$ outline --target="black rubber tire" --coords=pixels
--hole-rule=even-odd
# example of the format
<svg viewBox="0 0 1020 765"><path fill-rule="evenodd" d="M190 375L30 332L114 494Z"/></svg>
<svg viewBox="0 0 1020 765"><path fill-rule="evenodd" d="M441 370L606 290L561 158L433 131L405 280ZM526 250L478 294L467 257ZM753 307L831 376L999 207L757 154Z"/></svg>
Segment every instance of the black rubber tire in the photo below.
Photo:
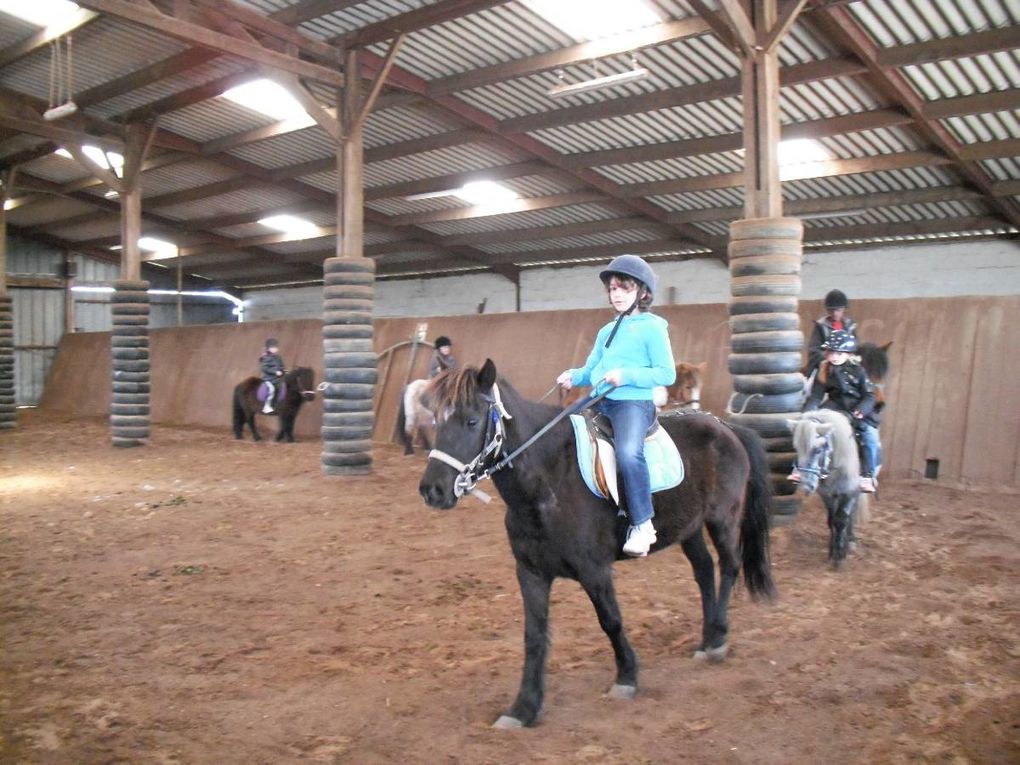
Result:
<svg viewBox="0 0 1020 765"><path fill-rule="evenodd" d="M357 399L341 399L332 398L323 400L323 410L326 415L333 414L362 413L369 413L373 412L373 401L371 398Z"/></svg>
<svg viewBox="0 0 1020 765"><path fill-rule="evenodd" d="M375 270L375 265L373 260L369 258L341 258L336 257L326 259L323 263L323 268L324 274L354 273L359 274L374 274Z"/></svg>
<svg viewBox="0 0 1020 765"><path fill-rule="evenodd" d="M375 386L371 384L333 384L327 382L323 391L323 399L337 399L356 400L363 399L372 400Z"/></svg>
<svg viewBox="0 0 1020 765"><path fill-rule="evenodd" d="M327 367L324 371L323 378L325 382L330 383L347 385L348 384L356 384L368 386L372 386L378 381L378 375L377 371L374 367L370 369L358 368L341 368L333 369Z"/></svg>
<svg viewBox="0 0 1020 765"><path fill-rule="evenodd" d="M363 427L374 428L375 417L371 410L360 412L332 413L323 413L323 427L340 428Z"/></svg>
<svg viewBox="0 0 1020 765"><path fill-rule="evenodd" d="M334 325L324 324L322 332L324 339L371 339L373 336L373 328L370 322L359 324L352 324Z"/></svg>
<svg viewBox="0 0 1020 765"><path fill-rule="evenodd" d="M151 407L147 405L137 404L123 404L115 402L111 404L110 414L122 417L143 417L148 419L150 415L150 411Z"/></svg>
<svg viewBox="0 0 1020 765"><path fill-rule="evenodd" d="M324 274L324 288L351 286L354 287L370 287L374 285L375 279L374 273L339 272Z"/></svg>
<svg viewBox="0 0 1020 765"><path fill-rule="evenodd" d="M799 415L800 409L804 399L800 393L792 393L769 395L736 393L733 397L729 407L735 412L742 412L746 414L787 413L795 416Z"/></svg>
<svg viewBox="0 0 1020 765"><path fill-rule="evenodd" d="M786 239L756 239L754 240L738 240L730 242L727 249L728 256L730 263L748 258L759 257L784 256L796 257L800 261L803 249L801 241Z"/></svg>
<svg viewBox="0 0 1020 765"><path fill-rule="evenodd" d="M113 382L119 382L126 383L130 382L143 383L150 383L150 376L148 372L133 372L113 370Z"/></svg>
<svg viewBox="0 0 1020 765"><path fill-rule="evenodd" d="M144 445L144 439L124 438L114 435L112 438L112 446L116 448L126 448L139 447Z"/></svg>
<svg viewBox="0 0 1020 765"><path fill-rule="evenodd" d="M148 415L131 415L115 414L111 413L109 418L112 426L116 428L124 427L137 428L149 427L150 421Z"/></svg>
<svg viewBox="0 0 1020 765"><path fill-rule="evenodd" d="M793 373L736 375L732 377L734 390L740 393L760 393L768 395L796 393L803 391L804 383L804 377L798 372Z"/></svg>
<svg viewBox="0 0 1020 765"><path fill-rule="evenodd" d="M734 221L730 224L730 240L739 240L771 238L789 239L787 238L802 239L803 235L803 223L800 219L791 217L780 217L778 218L765 218L745 219Z"/></svg>
<svg viewBox="0 0 1020 765"><path fill-rule="evenodd" d="M115 438L144 440L149 438L150 431L148 427L140 428L117 427L110 430L112 434Z"/></svg>
<svg viewBox="0 0 1020 765"><path fill-rule="evenodd" d="M372 315L370 311L353 311L340 310L336 311L325 311L323 317L324 325L334 326L365 325L371 325Z"/></svg>
<svg viewBox="0 0 1020 765"><path fill-rule="evenodd" d="M145 405L149 404L150 397L148 392L140 393L118 392L113 394L113 402L118 404L131 405L129 404Z"/></svg>
<svg viewBox="0 0 1020 765"><path fill-rule="evenodd" d="M376 354L369 352L327 352L324 356L324 366L331 369L348 368L375 369L377 362Z"/></svg>
<svg viewBox="0 0 1020 765"><path fill-rule="evenodd" d="M149 345L149 340L147 336L139 337L125 337L118 334L111 334L111 346L113 349L124 348L148 349Z"/></svg>
<svg viewBox="0 0 1020 765"><path fill-rule="evenodd" d="M792 437L788 435L786 436L763 438L761 440L767 452L789 452L794 451ZM796 419L791 417L790 419Z"/></svg>
<svg viewBox="0 0 1020 765"><path fill-rule="evenodd" d="M113 316L117 317L149 315L151 306L147 303L121 303L113 305Z"/></svg>
<svg viewBox="0 0 1020 765"><path fill-rule="evenodd" d="M141 327L147 329L149 321L149 315L140 315L114 314L112 317L112 331L116 335L121 327L130 328Z"/></svg>
<svg viewBox="0 0 1020 765"><path fill-rule="evenodd" d="M743 296L729 299L729 315L733 316L762 313L796 313L798 306L798 299L794 296L773 296L769 297L755 296Z"/></svg>
<svg viewBox="0 0 1020 765"><path fill-rule="evenodd" d="M150 282L143 280L137 280L117 279L112 282L112 285L116 291L139 291L144 292L150 288Z"/></svg>
<svg viewBox="0 0 1020 765"><path fill-rule="evenodd" d="M798 296L801 292L801 277L793 275L773 275L769 276L751 276L730 278L731 296L737 297L750 296L774 297L779 296Z"/></svg>
<svg viewBox="0 0 1020 765"><path fill-rule="evenodd" d="M370 467L372 463L372 457L370 453L359 453L341 454L325 453L321 455L321 461L324 466L337 467L349 467L353 468L362 467Z"/></svg>
<svg viewBox="0 0 1020 765"><path fill-rule="evenodd" d="M771 452L767 454L767 460L770 471L774 474L778 474L783 473L785 475L789 473L792 467L796 463L797 455L795 451L789 452Z"/></svg>
<svg viewBox="0 0 1020 765"><path fill-rule="evenodd" d="M112 348L112 355L113 359L119 361L137 361L142 360L147 361L149 358L149 352L148 348Z"/></svg>
<svg viewBox="0 0 1020 765"><path fill-rule="evenodd" d="M772 515L783 516L794 516L798 514L802 504L802 500L800 497L791 496L787 497L774 497L769 509Z"/></svg>
<svg viewBox="0 0 1020 765"><path fill-rule="evenodd" d="M361 426L355 427L345 427L323 426L321 433L323 440L331 442L336 441L359 440L370 440L372 436L373 428Z"/></svg>
<svg viewBox="0 0 1020 765"><path fill-rule="evenodd" d="M370 355L374 358L377 358L373 351L373 340L369 338L341 339L342 338L325 338L323 342L324 358L327 359L331 356L336 355L359 354ZM330 365L327 360L326 365ZM377 363L373 360L373 364Z"/></svg>
<svg viewBox="0 0 1020 765"><path fill-rule="evenodd" d="M125 394L142 393L147 394L151 392L150 383L134 382L121 382L115 381L112 388L115 400L118 394Z"/></svg>
<svg viewBox="0 0 1020 765"><path fill-rule="evenodd" d="M804 345L803 335L799 329L790 331L776 331L752 332L733 334L731 338L731 350L735 353L767 353L793 351L800 351Z"/></svg>
<svg viewBox="0 0 1020 765"><path fill-rule="evenodd" d="M114 360L113 367L115 371L126 372L143 372L148 373L150 369L150 362L146 360L130 361L124 360Z"/></svg>
<svg viewBox="0 0 1020 765"><path fill-rule="evenodd" d="M770 475L773 492L774 497L785 497L797 494L798 485L788 480L787 476L792 466L792 462L783 474L774 473Z"/></svg>
<svg viewBox="0 0 1020 765"><path fill-rule="evenodd" d="M149 296L146 291L132 290L117 290L110 294L110 302L118 304L141 304L148 305L149 301Z"/></svg>
<svg viewBox="0 0 1020 765"><path fill-rule="evenodd" d="M774 414L745 414L741 415L735 414L731 415L730 419L733 423L750 428L763 438L783 437L790 438L790 433L787 420L792 418L787 414L776 413Z"/></svg>
<svg viewBox="0 0 1020 765"><path fill-rule="evenodd" d="M781 353L733 353L728 356L728 370L733 375L779 374L797 372L802 367L802 358L800 353L785 352Z"/></svg>
<svg viewBox="0 0 1020 765"><path fill-rule="evenodd" d="M125 326L118 326L115 324L112 331L112 336L129 337L146 337L149 331L147 325Z"/></svg>
<svg viewBox="0 0 1020 765"><path fill-rule="evenodd" d="M324 315L329 314L354 312L371 314L372 308L372 301L361 299L337 299L331 298L324 301Z"/></svg>
<svg viewBox="0 0 1020 765"><path fill-rule="evenodd" d="M763 255L731 258L729 267L731 276L778 275L793 275L800 274L802 257L798 255Z"/></svg>
<svg viewBox="0 0 1020 765"><path fill-rule="evenodd" d="M359 300L371 302L374 297L374 286L364 285L337 284L339 285L325 285L323 294L326 301L335 299L346 300Z"/></svg>
<svg viewBox="0 0 1020 765"><path fill-rule="evenodd" d="M800 330L800 319L798 313L776 312L755 313L731 316L729 320L731 331L735 334L742 333L768 331L789 331Z"/></svg>
<svg viewBox="0 0 1020 765"><path fill-rule="evenodd" d="M336 455L341 454L348 455L369 452L371 448L371 439L362 439L360 440L346 440L330 441L324 440L322 443L322 450L323 456L329 454Z"/></svg>

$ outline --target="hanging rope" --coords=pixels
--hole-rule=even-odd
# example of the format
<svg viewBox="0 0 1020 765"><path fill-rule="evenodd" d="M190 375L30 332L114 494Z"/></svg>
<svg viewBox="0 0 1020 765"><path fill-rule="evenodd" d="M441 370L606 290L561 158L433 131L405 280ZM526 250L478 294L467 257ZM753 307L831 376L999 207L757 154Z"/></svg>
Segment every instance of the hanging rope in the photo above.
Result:
<svg viewBox="0 0 1020 765"><path fill-rule="evenodd" d="M71 35L67 35L63 44L60 37L50 42L51 57L49 75L49 99L48 108L43 116L47 120L54 120L71 114L78 110L72 99L73 87L73 40Z"/></svg>

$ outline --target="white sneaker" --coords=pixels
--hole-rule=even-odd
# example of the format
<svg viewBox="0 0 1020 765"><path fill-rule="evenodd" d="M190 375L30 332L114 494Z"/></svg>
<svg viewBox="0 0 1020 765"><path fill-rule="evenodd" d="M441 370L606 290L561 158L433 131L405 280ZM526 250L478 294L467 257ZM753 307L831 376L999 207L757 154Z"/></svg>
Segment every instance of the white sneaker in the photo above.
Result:
<svg viewBox="0 0 1020 765"><path fill-rule="evenodd" d="M630 556L639 557L646 556L651 545L655 543L657 539L657 535L651 520L648 520L637 526L632 525L629 527L626 541L623 547L623 552Z"/></svg>
<svg viewBox="0 0 1020 765"><path fill-rule="evenodd" d="M269 414L273 413L274 409L270 406L267 405L263 407L262 412L264 414Z"/></svg>
<svg viewBox="0 0 1020 765"><path fill-rule="evenodd" d="M876 486L872 477L868 476L862 476L860 480L860 491L863 493L876 493Z"/></svg>

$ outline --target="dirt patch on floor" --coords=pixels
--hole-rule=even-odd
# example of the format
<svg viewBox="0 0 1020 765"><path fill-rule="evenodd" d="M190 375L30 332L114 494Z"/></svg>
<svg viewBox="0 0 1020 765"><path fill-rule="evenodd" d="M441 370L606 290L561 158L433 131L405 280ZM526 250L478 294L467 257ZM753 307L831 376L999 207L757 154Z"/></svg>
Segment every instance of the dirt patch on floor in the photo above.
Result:
<svg viewBox="0 0 1020 765"><path fill-rule="evenodd" d="M536 729L505 733L489 727L516 693L523 651L521 608L499 506L468 500L446 514L427 509L415 491L423 462L379 447L374 476L345 480L320 476L318 442L292 444L237 442L222 432L156 427L150 446L114 451L104 422L62 422L33 413L0 439L0 763L676 763L1017 763L1020 759L1020 607L1017 496L958 491L928 484L886 485L854 555L840 574L825 568L826 531L821 509L811 502L793 526L773 531L773 561L781 598L775 606L757 605L741 593L732 610L732 651L725 665L706 666L690 659L701 619L696 587L679 549L616 567L619 597L631 639L642 660L641 692L631 703L604 696L614 677L611 651L579 586L562 580L554 588L546 712Z"/></svg>

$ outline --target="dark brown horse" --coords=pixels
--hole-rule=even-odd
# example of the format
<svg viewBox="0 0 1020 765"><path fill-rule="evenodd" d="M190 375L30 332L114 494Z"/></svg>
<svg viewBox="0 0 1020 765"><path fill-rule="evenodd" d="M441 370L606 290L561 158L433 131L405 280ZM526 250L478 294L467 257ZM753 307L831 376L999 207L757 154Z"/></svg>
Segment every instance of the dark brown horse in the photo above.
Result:
<svg viewBox="0 0 1020 765"><path fill-rule="evenodd" d="M489 359L480 370L467 367L438 376L428 392L438 417L436 444L418 488L428 505L442 509L454 508L460 496L491 470L495 486L507 506L505 521L524 604L526 658L520 690L512 706L495 724L501 728L534 724L543 703L550 589L555 577L577 580L589 597L616 657L616 677L611 696L630 699L637 690L638 660L626 636L612 581L612 563L624 557L621 550L628 523L611 504L593 494L585 485L579 471L572 427L563 419L501 470L495 465L554 419L563 410L523 399L504 379L497 382L496 367ZM742 565L751 596L771 597L774 592L768 553L770 481L765 452L758 436L746 428L731 426L706 413L662 415L659 422L678 445L686 466L686 479L677 487L654 494L655 523L658 539L651 553L679 542L693 568L701 594L704 624L695 658L722 660L727 649L729 599ZM702 530L706 530L719 556L720 582L716 589L715 565Z"/></svg>
<svg viewBox="0 0 1020 765"><path fill-rule="evenodd" d="M279 417L280 427L275 440L294 442L293 428L296 417L303 403L315 399L314 371L306 367L298 367L284 374L282 383L277 383L277 398L273 414ZM244 380L235 387L233 397L233 422L235 439L243 439L243 427L247 423L255 441L261 441L261 436L256 425L255 417L262 412L262 404L257 397L258 389L262 382L258 377L252 376Z"/></svg>

